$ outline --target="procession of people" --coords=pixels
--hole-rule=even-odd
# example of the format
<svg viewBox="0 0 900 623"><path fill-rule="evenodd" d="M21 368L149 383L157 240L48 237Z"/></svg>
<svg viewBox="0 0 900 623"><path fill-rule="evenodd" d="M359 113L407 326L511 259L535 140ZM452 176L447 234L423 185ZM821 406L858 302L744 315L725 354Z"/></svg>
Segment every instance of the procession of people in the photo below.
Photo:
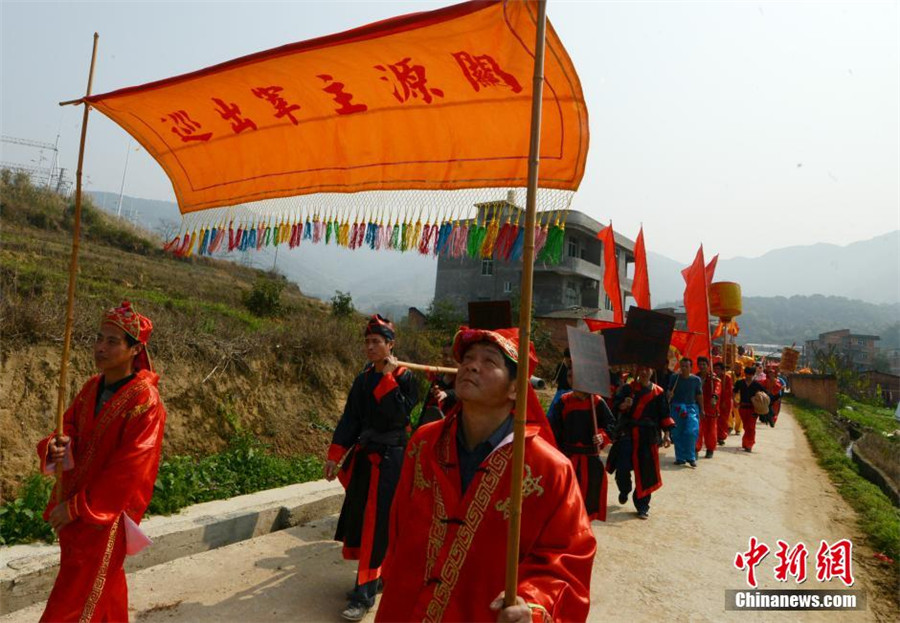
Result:
<svg viewBox="0 0 900 623"><path fill-rule="evenodd" d="M662 488L660 449L675 445L674 464L697 466L697 452L705 443L707 459L726 442L737 421L743 424L742 449L753 451L758 420L772 426L783 386L771 364L762 377L748 364L736 380L720 359L698 358L698 376L686 356L664 388L653 381L658 372L646 364L617 368L609 399L579 390L578 367L566 351L564 391L558 392L546 415L532 386L528 385L518 591L512 606L504 607L505 536L510 513L512 434L519 374L533 375L539 361L531 344L528 362L518 362L518 329L487 330L462 327L444 348L443 373L430 375L420 423L411 418L419 399L418 381L393 353L398 340L393 322L375 313L362 329L362 347L367 362L351 386L325 459L324 478L339 479L346 491L334 539L341 542L343 557L358 563L341 617L361 621L375 605L377 594L383 591L376 621L584 621L589 611L591 573L597 546L591 522L607 520L608 474L613 475L620 507L631 497L638 519L649 519L651 495ZM126 621L128 604L123 560L150 543L138 527L153 492L166 416L147 349L153 324L126 301L102 315L93 354L100 374L88 380L65 414L63 434L47 436L37 448L44 473L62 473L45 514L61 541L60 569L41 621ZM741 419L728 424L733 403Z"/></svg>

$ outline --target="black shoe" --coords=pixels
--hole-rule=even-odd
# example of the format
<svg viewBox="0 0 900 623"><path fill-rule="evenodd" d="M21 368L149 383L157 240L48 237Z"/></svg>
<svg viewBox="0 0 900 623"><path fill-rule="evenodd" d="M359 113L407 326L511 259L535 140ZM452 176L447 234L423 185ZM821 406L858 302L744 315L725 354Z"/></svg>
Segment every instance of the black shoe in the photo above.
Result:
<svg viewBox="0 0 900 623"><path fill-rule="evenodd" d="M713 458L714 454L714 451L710 450L707 450L705 454L705 458L708 459L709 459Z"/></svg>
<svg viewBox="0 0 900 623"><path fill-rule="evenodd" d="M351 621L359 621L363 619L369 611L369 607L362 603L356 602L350 602L345 609L341 612L341 616L346 620Z"/></svg>
<svg viewBox="0 0 900 623"><path fill-rule="evenodd" d="M690 467L695 468L697 467L696 461L692 460L689 462Z"/></svg>
<svg viewBox="0 0 900 623"><path fill-rule="evenodd" d="M748 453L752 452L752 449L750 448L744 447L743 450Z"/></svg>
<svg viewBox="0 0 900 623"><path fill-rule="evenodd" d="M618 496L618 501L620 505L626 503L628 499L628 492L620 492Z"/></svg>
<svg viewBox="0 0 900 623"><path fill-rule="evenodd" d="M644 520L648 520L649 518L649 511L639 511L637 515L639 519Z"/></svg>
<svg viewBox="0 0 900 623"><path fill-rule="evenodd" d="M681 460L677 460L673 463L676 465L683 465L687 462L682 460Z"/></svg>
<svg viewBox="0 0 900 623"><path fill-rule="evenodd" d="M718 445L720 446L724 446L725 444L725 440L718 440Z"/></svg>

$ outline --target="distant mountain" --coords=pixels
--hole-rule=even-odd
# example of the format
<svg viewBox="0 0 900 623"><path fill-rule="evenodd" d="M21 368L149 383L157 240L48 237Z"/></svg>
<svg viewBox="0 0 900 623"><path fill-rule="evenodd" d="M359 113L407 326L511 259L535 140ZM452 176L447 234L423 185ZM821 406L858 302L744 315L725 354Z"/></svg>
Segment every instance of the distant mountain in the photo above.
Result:
<svg viewBox="0 0 900 623"><path fill-rule="evenodd" d="M824 244L790 247L774 250L755 258L735 258L718 261L715 281L734 281L740 284L743 297L760 297L808 295L840 296L876 304L900 302L900 229L868 240L843 246ZM648 251L648 268L654 305L682 300L684 285L680 272L686 265Z"/></svg>
<svg viewBox="0 0 900 623"><path fill-rule="evenodd" d="M814 295L810 296L774 297L744 297L742 302L743 312L737 321L741 329L738 339L739 343L790 344L794 342L801 346L805 340L814 339L821 333L833 330L848 329L855 333L881 336L881 341L877 345L881 348L900 348L900 303L878 305L843 297Z"/></svg>
<svg viewBox="0 0 900 623"><path fill-rule="evenodd" d="M900 229L872 239L843 246L824 244L791 247L775 250L756 258L734 258L718 262L715 279L740 282L744 297L815 295L846 297L876 304L900 302ZM275 266L309 295L327 300L338 290L351 293L356 307L362 311L403 310L410 306L426 308L433 298L436 261L413 252L404 253L346 249L334 246L302 244L297 250L280 250L276 262L274 251L240 254L225 254L221 257L263 268ZM166 238L177 231L181 215L173 202L141 199L123 196L122 215ZM683 299L684 283L680 272L686 265L648 250L648 270L654 307ZM119 193L92 192L95 202L106 211L116 213Z"/></svg>

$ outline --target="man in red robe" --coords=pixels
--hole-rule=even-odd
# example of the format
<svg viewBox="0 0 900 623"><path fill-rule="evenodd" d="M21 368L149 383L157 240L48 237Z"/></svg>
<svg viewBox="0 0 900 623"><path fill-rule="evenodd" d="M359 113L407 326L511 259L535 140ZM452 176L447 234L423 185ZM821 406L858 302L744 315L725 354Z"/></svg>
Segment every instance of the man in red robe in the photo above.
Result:
<svg viewBox="0 0 900 623"><path fill-rule="evenodd" d="M719 411L718 404L721 393L721 381L710 368L708 358L700 356L697 360L700 378L702 382L703 404L703 409L700 421L700 429L696 444L698 454L705 443L706 449L705 458L709 459L713 458L715 449L717 445Z"/></svg>
<svg viewBox="0 0 900 623"><path fill-rule="evenodd" d="M777 364L771 364L766 369L766 377L764 386L771 399L770 407L771 413L771 419L770 426L774 427L777 421L780 410L781 398L784 392L784 385L779 377L779 370Z"/></svg>
<svg viewBox="0 0 900 623"><path fill-rule="evenodd" d="M39 443L38 452L43 472L52 473L59 464L63 470L43 516L58 533L61 549L60 570L40 621L128 621L127 585L123 566L125 555L136 553L150 542L137 527L151 499L158 468L166 414L157 389L159 377L153 372L146 347L152 331L152 321L134 311L128 301L104 314L93 348L95 361L100 373L84 385L65 414L63 435L50 435Z"/></svg>
<svg viewBox="0 0 900 623"><path fill-rule="evenodd" d="M721 380L722 388L718 405L717 432L717 442L719 446L725 445L729 432L729 420L731 416L733 407L733 399L734 377L730 371L726 371L723 361L717 361L714 365L714 372Z"/></svg>
<svg viewBox="0 0 900 623"><path fill-rule="evenodd" d="M586 621L590 603L590 579L596 542L586 515L571 462L545 439L546 421L539 405L529 401L525 443L525 460L516 605L502 609L510 496L513 427L511 414L516 400L516 374L527 374L537 361L533 354L519 371L517 330L490 331L462 328L454 339L454 354L460 363L456 381L457 405L444 420L421 427L410 440L392 510L388 553L384 565L384 591L375 621L397 622L404 621Z"/></svg>

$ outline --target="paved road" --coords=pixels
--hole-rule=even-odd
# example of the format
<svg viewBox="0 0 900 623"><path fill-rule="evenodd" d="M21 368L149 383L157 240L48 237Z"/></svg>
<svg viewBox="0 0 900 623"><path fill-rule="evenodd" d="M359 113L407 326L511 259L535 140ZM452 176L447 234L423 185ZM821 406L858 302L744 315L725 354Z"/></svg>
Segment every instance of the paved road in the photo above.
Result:
<svg viewBox="0 0 900 623"><path fill-rule="evenodd" d="M594 524L599 547L593 574L591 621L798 621L853 621L896 620L897 604L890 601L889 578L868 548L854 546L855 587L868 593L868 611L836 613L753 613L724 611L726 589L745 589L744 573L732 567L735 553L746 550L750 535L775 548L778 538L792 545L803 542L810 551L805 589L845 588L838 580L824 585L815 580L815 552L821 539L831 543L844 537L861 544L853 514L816 465L802 431L789 413L783 413L776 428L759 431L757 448L751 455L740 451L738 438L733 436L711 461L701 459L697 470L672 465L672 449L663 452L663 488L653 499L650 521L638 521L631 506L618 506L612 484L608 522ZM343 592L351 585L355 567L341 559L339 545L329 540L334 530L334 517L305 526L294 528L140 571L130 576L132 620L149 623L252 621L340 621L339 613L344 604ZM773 578L774 552L758 568L761 588L798 588L793 580L784 585ZM42 606L35 606L0 619L2 623L38 620Z"/></svg>

